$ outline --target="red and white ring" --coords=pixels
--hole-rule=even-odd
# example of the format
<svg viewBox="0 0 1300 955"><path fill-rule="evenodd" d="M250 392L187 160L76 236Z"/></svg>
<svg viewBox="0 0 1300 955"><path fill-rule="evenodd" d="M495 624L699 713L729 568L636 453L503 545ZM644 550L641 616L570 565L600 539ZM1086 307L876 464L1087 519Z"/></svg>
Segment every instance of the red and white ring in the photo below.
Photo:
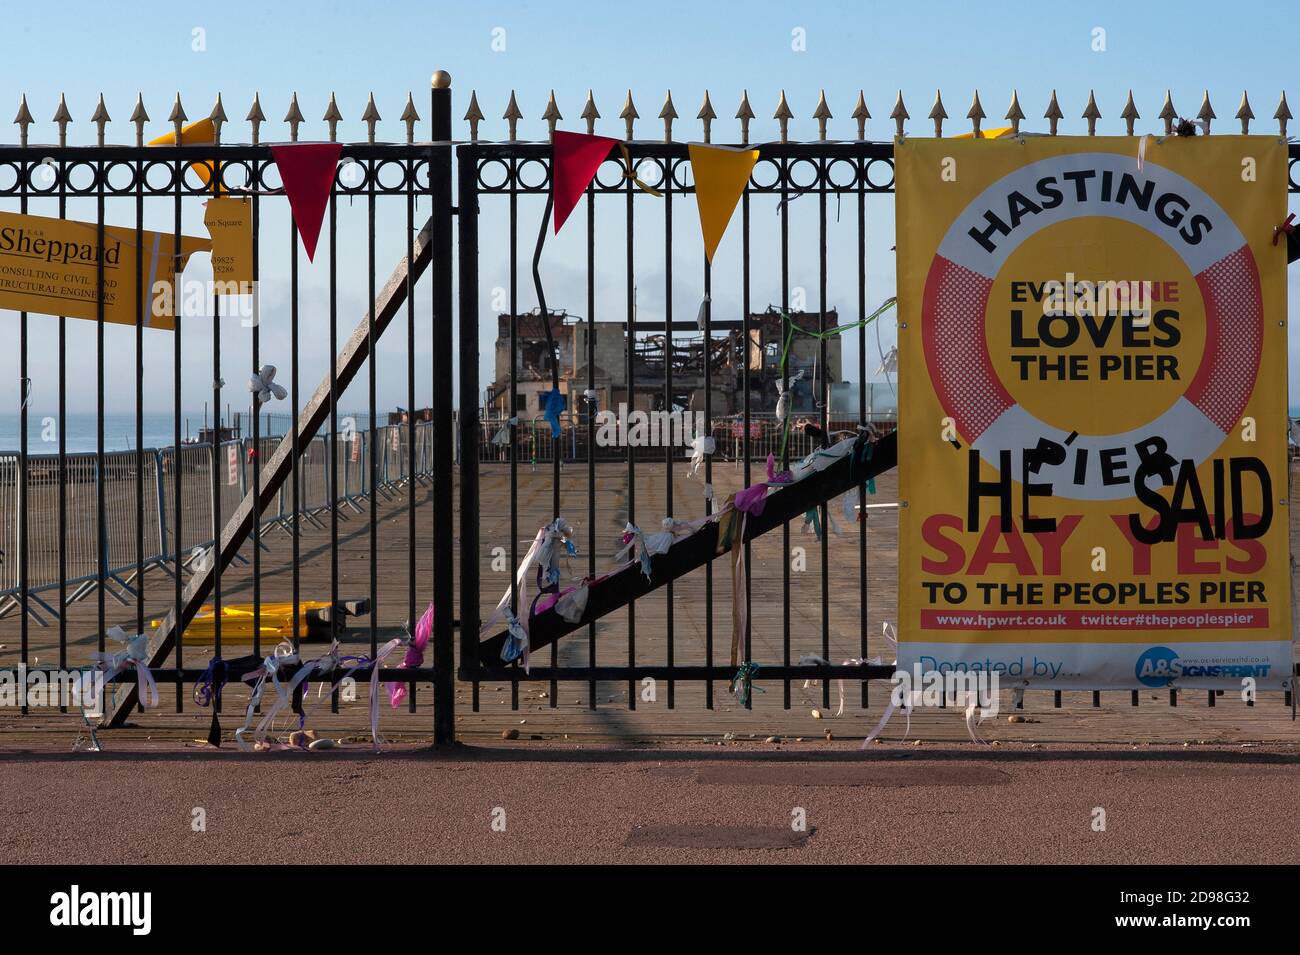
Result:
<svg viewBox="0 0 1300 955"><path fill-rule="evenodd" d="M998 271L1016 246L1041 229L1077 217L1120 218L1142 226L1169 243L1193 272L1204 302L1206 319L1205 348L1196 373L1175 403L1143 427L1121 434L1077 436L1065 465L1041 467L1037 479L1054 484L1054 495L1083 501L1132 497L1132 476L1137 464L1134 445L1154 435L1163 438L1175 459L1201 462L1214 453L1242 415L1253 392L1262 349L1263 315L1258 267L1248 244L1235 224L1209 196L1185 178L1150 162L1136 175L1131 157L1111 153L1068 154L1024 166L983 191L954 221L931 264L924 288L922 307L922 342L931 380L945 413L953 418L959 434L995 468L1002 450L1012 451L1014 473L1020 473L1020 454L1043 437L1059 441L1073 429L1047 425L1018 405L992 367L984 325L988 301ZM1190 201L1192 210L1209 218L1211 227L1198 246L1170 240L1177 229L1136 208L1097 200L1095 181L1087 201L1065 201L1055 209L1039 212L1013 230L1010 236L996 236L998 247L992 255L967 235L970 228L986 226L983 212L1014 189L1032 196L1036 181L1075 168L1131 174L1155 180L1157 194L1175 190ZM1103 484L1098 452L1115 448L1130 449L1124 483ZM1090 463L1084 483L1074 484L1074 460L1079 449L1088 449Z"/></svg>

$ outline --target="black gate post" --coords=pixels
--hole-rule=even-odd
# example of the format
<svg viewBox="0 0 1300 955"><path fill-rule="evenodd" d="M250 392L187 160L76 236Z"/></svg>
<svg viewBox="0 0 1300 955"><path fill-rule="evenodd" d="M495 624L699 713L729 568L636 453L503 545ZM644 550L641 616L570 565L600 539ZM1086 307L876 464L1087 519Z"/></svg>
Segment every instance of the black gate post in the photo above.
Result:
<svg viewBox="0 0 1300 955"><path fill-rule="evenodd" d="M431 270L432 274L433 473L432 494L433 520L433 598L434 736L435 746L454 743L455 730L453 614L453 492L452 469L453 432L452 383L453 376L452 347L453 298L452 291L452 175L451 76L442 70L433 73L431 95L432 145L430 149L429 184L432 202L433 229Z"/></svg>
<svg viewBox="0 0 1300 955"><path fill-rule="evenodd" d="M457 148L459 263L459 318L460 530L461 536L460 559L460 665L462 674L474 674L478 669L480 568L479 563L479 413L478 242L478 157L473 143Z"/></svg>

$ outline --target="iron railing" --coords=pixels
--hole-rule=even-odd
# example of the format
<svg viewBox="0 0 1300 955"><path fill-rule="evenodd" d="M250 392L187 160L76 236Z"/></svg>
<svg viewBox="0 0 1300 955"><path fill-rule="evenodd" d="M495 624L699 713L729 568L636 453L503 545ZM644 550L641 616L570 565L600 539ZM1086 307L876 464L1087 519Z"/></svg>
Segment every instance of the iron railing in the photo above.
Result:
<svg viewBox="0 0 1300 955"><path fill-rule="evenodd" d="M272 257L287 261L288 290L282 305L250 326L251 370L264 362L260 324L272 320L289 334L288 376L290 424L282 449L266 439L256 414L250 441L263 465L243 467L237 490L225 482L221 444L182 447L182 380L212 381L211 408L223 407L225 324L205 319L202 360L183 348L185 316L169 344L175 452L144 449L145 336L139 323L133 332L135 452L109 453L104 446L106 323L18 315L19 448L0 464L0 491L6 492L4 628L18 628L19 660L31 662L30 622L42 611L95 595L94 644L104 651L108 596L126 596L141 632L160 600L172 616L150 662L159 680L181 686L204 671L185 655L185 626L205 600L222 605L222 571L244 555L251 563L253 606L261 606L265 537L286 531L293 604L302 598L300 536L310 521L329 532L328 591L337 604L339 521L356 512L368 519L368 582L372 606L379 603L380 508L391 494L406 500L406 572L399 616L411 622L428 598L435 604L432 666L384 671L385 678L432 682L436 741L453 739L456 583L460 593L459 674L473 685L475 707L483 680L519 682L550 681L553 707L560 679L585 683L595 708L598 681L666 680L671 707L677 682L703 684L706 706L714 706L714 685L736 674L714 654L714 570L703 564L705 618L701 662L685 661L671 581L665 586L663 657L647 660L637 642L635 602L627 610L623 661L599 647L594 623L582 652L561 666L558 643L531 673L479 656L484 593L482 520L484 482L504 476L504 524L512 567L521 557L521 464L528 464L517 426L503 452L490 443L500 424L479 419L480 234L507 248L509 313L520 315L520 226L530 236L537 220L524 212L549 190L550 145L518 140L521 112L512 93L501 143L479 138L484 115L472 93L465 116L469 141L453 141L451 78L438 72L431 90L429 139L417 142L419 115L411 97L400 116L405 142L378 142L379 113L372 98L363 115L366 141L345 143L330 198L323 242L328 275L308 279L262 127L267 120L257 98L248 113L248 143L230 143L220 96L212 112L215 143L146 148L144 102L133 111L134 146L108 144L109 113L102 100L93 115L94 145L68 145L71 110L59 99L56 146L32 144L26 97L18 113L19 144L0 146L0 203L25 213L69 216L93 203L95 227L125 219L139 231L163 214L178 242L191 200L222 191L250 197L253 209L255 278ZM888 290L868 288L867 273L868 208L893 192L892 143L868 140L870 113L859 95L846 139L831 138L833 116L824 95L815 108L816 141L791 140L792 109L782 93L770 142L750 138L755 114L746 94L740 101L736 141L756 144L761 157L739 205L728 250L746 332L759 283L779 285L781 308L789 310L796 280L817 287L808 310L822 316L835 306L846 321L863 318ZM674 274L674 222L694 215L686 145L673 137L677 113L670 94L661 110L662 142L636 137L638 114L630 93L618 117L632 163L663 199L642 195L614 163L603 167L569 229L585 233L585 315L592 321L613 316L636 338L638 273L662 274L665 328L672 328L674 291L686 285L711 302L714 271L700 258L687 275ZM601 458L590 414L565 429L559 454L541 438L536 460L550 464L550 517L570 494L586 505L587 572L595 574L608 547L597 527L598 476L614 468L626 482L625 517L632 521L715 507L698 484L681 484L682 448L623 449L614 465ZM781 563L778 662L765 661L759 680L780 682L787 708L794 679L819 678L826 704L833 676L864 680L883 673L872 666L799 666L794 657L807 649L831 658L829 535L821 536L818 582L792 591L789 559ZM364 367L368 432L378 429L376 340L394 321L405 328L405 408L430 407L429 439L418 446L413 416L398 447L340 442L339 398ZM93 455L70 454L65 443L69 348L89 348L92 328L99 430ZM28 403L32 343L56 341L59 449L53 456L32 454ZM804 446L778 446L749 404L748 371L739 434L703 463L703 485L711 488L723 457L739 462L741 483L751 484L754 462L772 452L788 463ZM830 223L848 215L856 245L852 301L830 302ZM857 656L866 657L870 614L867 523L856 527L856 608L847 621ZM339 275L363 271L369 308L351 339L338 339ZM417 280L430 271L429 387L417 396ZM318 396L303 393L299 354L307 339L328 339L328 371ZM431 540L417 543L416 483L383 480L400 460L404 474L428 475ZM597 252L617 251L626 285L617 303L597 292ZM381 235L401 234L402 264L381 289L376 268ZM212 570L185 584L187 548L215 545ZM707 93L698 115L702 140L713 142L717 117ZM906 136L909 115L900 93L889 115L891 136ZM55 614L59 663L66 663L70 637L66 613ZM870 360L864 335L847 357L862 382ZM285 118L290 141L298 141L304 119L295 94ZM790 220L806 216L816 243L792 244ZM560 474L564 460L587 471L581 495ZM343 115L332 96L322 119L335 142ZM1053 136L1065 115L1053 93L1044 117ZM948 115L938 95L927 117L940 137ZM657 480L653 515L637 494L647 475ZM1091 95L1081 118L1094 136L1102 115ZM1168 136L1179 116L1168 95L1158 116ZM430 548L432 573L418 580L416 547ZM977 93L967 116L977 136L986 117ZM553 95L542 117L551 133L563 118ZM752 268L759 245L777 266L759 277ZM1139 116L1131 97L1119 115L1132 136ZM591 96L579 116L591 133L600 115ZM1283 140L1291 117L1284 95L1274 115ZM187 117L178 97L167 119L179 135ZM146 587L146 569L168 567L172 580ZM1255 116L1245 96L1236 115L1245 134ZM1206 94L1197 117L1207 134L1215 116ZM1019 133L1024 114L1014 95L1006 119ZM459 300L453 321L453 250L458 251ZM1288 183L1294 193L1300 148L1292 144ZM206 161L218 171L206 184L190 168ZM672 360L666 360L662 394L672 401ZM794 633L792 608L816 618ZM372 654L380 635L376 610L368 634ZM744 660L755 659L752 630L744 635ZM823 430L832 424L825 402L814 417ZM526 475L532 489L548 479L544 468ZM323 306L302 292L327 285ZM782 554L792 550L789 522L781 532ZM706 381L704 416L717 426ZM852 425L869 423L862 396ZM460 547L453 548L453 517L459 507ZM458 450L459 494L453 482L453 446ZM218 614L213 652L223 653ZM716 315L704 308L705 336Z"/></svg>

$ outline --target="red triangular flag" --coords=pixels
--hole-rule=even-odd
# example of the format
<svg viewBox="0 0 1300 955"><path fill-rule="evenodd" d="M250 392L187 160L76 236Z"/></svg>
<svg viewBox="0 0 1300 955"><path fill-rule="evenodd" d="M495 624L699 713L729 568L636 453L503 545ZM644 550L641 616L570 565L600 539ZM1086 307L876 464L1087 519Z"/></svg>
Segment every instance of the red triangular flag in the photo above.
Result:
<svg viewBox="0 0 1300 955"><path fill-rule="evenodd" d="M334 179L342 145L337 142L271 145L272 156L278 168L294 221L310 261L313 257Z"/></svg>
<svg viewBox="0 0 1300 955"><path fill-rule="evenodd" d="M557 233L593 179L599 167L619 141L612 138L556 130L554 134L552 170L552 194L554 210L554 231Z"/></svg>

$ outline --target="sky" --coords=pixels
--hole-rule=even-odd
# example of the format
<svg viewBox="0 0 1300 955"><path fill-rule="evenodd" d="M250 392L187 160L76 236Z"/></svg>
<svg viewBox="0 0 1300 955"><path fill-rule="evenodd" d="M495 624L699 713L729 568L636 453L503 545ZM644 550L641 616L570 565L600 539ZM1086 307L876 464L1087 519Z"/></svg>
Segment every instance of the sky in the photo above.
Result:
<svg viewBox="0 0 1300 955"><path fill-rule="evenodd" d="M523 114L519 138L544 139L543 110L552 88L568 129L584 129L578 115L590 87L602 116L595 131L622 137L618 114L629 88L640 115L638 138L663 138L658 113L669 88L679 115L675 139L699 139L697 112L706 88L717 113L714 142L737 142L736 105L745 89L755 112L751 142L776 138L775 107L783 90L793 111L790 138L816 138L814 107L823 88L832 112L830 138L851 138L857 130L849 114L861 89L871 114L867 137L886 140L893 134L888 115L901 89L915 135L930 135L928 113L938 88L957 133L976 89L993 126L1016 89L1034 131L1054 89L1065 114L1061 134L1084 133L1083 109L1091 89L1102 112L1098 133L1122 133L1121 107L1130 88L1141 115L1137 131L1157 132L1166 88L1181 115L1194 115L1207 89L1221 130L1232 129L1242 90L1249 90L1258 131L1276 131L1272 114L1294 68L1294 4L1264 0L1236 10L1203 2L973 3L774 2L706 3L665 0L651 4L360 2L190 4L144 2L120 5L64 0L56 17L36 4L9 9L0 42L5 83L0 109L15 111L24 92L33 115L32 143L54 141L53 114L62 92L72 113L71 144L93 142L92 112L101 91L110 115L109 142L132 142L131 111L139 91L150 115L149 136L168 131L167 116L177 91L191 119L207 115L219 90L229 117L225 141L248 141L245 114L256 90L265 110L264 142L288 139L282 119L295 90L306 118L301 139L325 139L322 117L332 91L343 115L340 140L365 140L361 113L371 92L381 113L380 140L401 140L399 117L409 90L422 117L416 138L428 139L428 79L440 68L453 76L454 137L469 138L463 115L472 89L488 118L479 130L483 139L506 138L502 113L513 89ZM693 319L702 293L698 225L688 199L675 205L673 284L665 278L662 215L637 213L636 277L638 316L658 319L671 300L675 320ZM288 219L283 210L269 209L262 267L262 357L288 373ZM480 227L481 383L491 381L495 310L510 286L504 205L485 203ZM341 201L337 323L340 341L365 314L365 205ZM329 302L327 251L300 278L303 338L298 357L303 391L309 395L327 367ZM548 245L542 264L549 306L586 311L583 216ZM597 256L597 318L622 318L625 289L621 215L613 202L597 221L603 237ZM856 309L856 225L850 203L832 211L827 306ZM869 199L868 308L894 293L892 197ZM183 340L182 404L186 414L199 412L212 393L212 328L193 321ZM33 315L31 321L32 412L43 415L57 403L56 319ZM66 384L70 411L95 409L94 324L70 321ZM775 208L755 202L753 304L779 301ZM807 288L810 307L817 307L816 204L791 203L792 283ZM133 411L133 329L109 329L106 342L109 411ZM170 332L146 332L146 409L167 412L175 406ZM377 368L379 412L407 403L405 321L381 343ZM235 408L246 405L251 332L228 318L222 327L222 377ZM739 240L731 232L715 261L714 317L739 317ZM406 227L403 201L392 198L379 213L376 262L379 285L402 254ZM520 200L518 298L520 311L536 305L528 269L542 204ZM427 283L416 300L416 405L428 405L431 389L430 310ZM0 350L0 409L18 411L17 315L0 310L0 333L12 346ZM151 205L145 225L171 230L170 202ZM205 235L197 197L185 209L186 234ZM108 222L133 225L133 204L109 202ZM365 407L365 375L339 402L344 407ZM869 354L890 347L892 323L869 338ZM1291 381L1298 381L1300 338L1291 336ZM94 208L73 202L68 216L94 219ZM857 341L846 335L845 352L856 356ZM0 137L16 143L16 126ZM844 370L856 379L856 358Z"/></svg>

